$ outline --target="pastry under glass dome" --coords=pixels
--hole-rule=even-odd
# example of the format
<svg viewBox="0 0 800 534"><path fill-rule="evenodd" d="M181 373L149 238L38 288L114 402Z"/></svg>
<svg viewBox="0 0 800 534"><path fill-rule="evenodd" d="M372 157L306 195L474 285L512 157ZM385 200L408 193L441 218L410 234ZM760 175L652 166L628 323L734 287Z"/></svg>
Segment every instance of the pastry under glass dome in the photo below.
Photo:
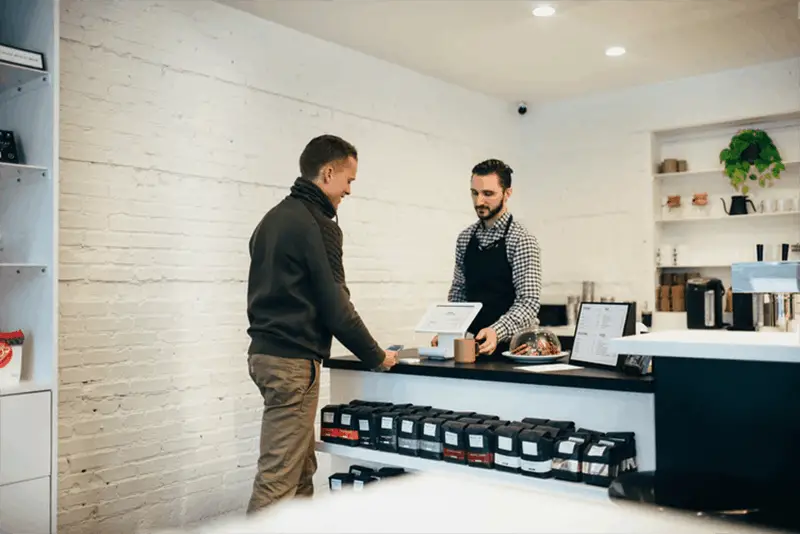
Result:
<svg viewBox="0 0 800 534"><path fill-rule="evenodd" d="M541 327L537 326L532 328L521 331L514 335L510 344L510 352L516 356L556 356L562 353L561 344L557 335L551 331Z"/></svg>

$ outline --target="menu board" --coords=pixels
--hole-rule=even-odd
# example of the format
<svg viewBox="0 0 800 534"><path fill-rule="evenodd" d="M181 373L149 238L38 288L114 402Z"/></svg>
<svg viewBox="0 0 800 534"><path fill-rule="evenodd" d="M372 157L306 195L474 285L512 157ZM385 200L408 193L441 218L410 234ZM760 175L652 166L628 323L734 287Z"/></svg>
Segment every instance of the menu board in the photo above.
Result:
<svg viewBox="0 0 800 534"><path fill-rule="evenodd" d="M609 350L608 345L610 340L624 336L626 323L630 308L628 303L585 303L581 305L580 314L577 322L570 362L593 364L605 367L617 367L618 354Z"/></svg>

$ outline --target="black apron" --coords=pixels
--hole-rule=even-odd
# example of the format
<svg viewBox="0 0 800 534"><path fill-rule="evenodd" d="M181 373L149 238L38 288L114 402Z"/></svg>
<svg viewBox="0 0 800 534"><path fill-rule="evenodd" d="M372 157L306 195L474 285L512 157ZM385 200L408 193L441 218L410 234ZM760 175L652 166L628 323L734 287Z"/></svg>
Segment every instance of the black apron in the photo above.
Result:
<svg viewBox="0 0 800 534"><path fill-rule="evenodd" d="M482 329L492 325L512 307L516 294L513 282L513 272L507 256L506 238L514 217L510 216L503 236L484 248L480 247L476 234L479 224L470 238L464 257L464 273L466 281L466 296L468 302L479 302L484 304L467 331L475 335ZM491 358L500 357L504 351L509 350L509 341L499 342Z"/></svg>

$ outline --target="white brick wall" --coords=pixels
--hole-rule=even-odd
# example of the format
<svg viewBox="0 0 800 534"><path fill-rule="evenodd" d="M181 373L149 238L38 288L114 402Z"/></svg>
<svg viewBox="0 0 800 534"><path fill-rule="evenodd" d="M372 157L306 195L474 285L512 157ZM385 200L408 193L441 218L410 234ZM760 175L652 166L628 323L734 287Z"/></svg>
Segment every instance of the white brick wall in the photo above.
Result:
<svg viewBox="0 0 800 534"><path fill-rule="evenodd" d="M544 292L554 300L568 294L580 294L582 280L596 280L598 294L648 301L653 311L652 230L649 155L649 132L653 130L800 110L800 58L790 60L575 99L538 107L532 120L523 125L526 149L531 159L531 182L517 191L518 202L528 208L525 214L529 226L535 228L544 253L542 259ZM790 147L786 158L798 153L797 147Z"/></svg>
<svg viewBox="0 0 800 534"><path fill-rule="evenodd" d="M359 179L339 215L346 238L346 268L356 304L381 343L414 342L411 330L428 301L445 298L456 234L472 218L467 184L471 165L486 157L504 157L522 173L525 169L518 157L519 119L513 107L291 31L211 2L62 0L61 177L61 260L60 533L126 533L141 528L179 525L243 508L250 493L260 422L260 400L245 371L247 242L254 224L287 190L297 173L296 161L305 142L324 131L343 135L361 150Z"/></svg>

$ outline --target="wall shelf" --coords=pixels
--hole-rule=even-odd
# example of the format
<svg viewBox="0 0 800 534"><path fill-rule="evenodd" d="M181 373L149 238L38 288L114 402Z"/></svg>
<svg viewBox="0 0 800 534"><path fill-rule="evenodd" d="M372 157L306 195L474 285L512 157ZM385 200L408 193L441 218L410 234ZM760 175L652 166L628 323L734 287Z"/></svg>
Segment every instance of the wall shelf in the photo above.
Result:
<svg viewBox="0 0 800 534"><path fill-rule="evenodd" d="M609 502L608 492L606 488L588 485L583 483L562 481L554 479L541 479L490 469L475 468L470 466L403 455L358 447L350 447L317 441L316 446L317 451L326 453L356 461L388 466L401 467L410 471L423 471L443 473L453 476L462 476L477 477L489 482L506 485L511 485L525 489L532 490L538 489L552 493L559 493L567 495L573 498L586 499L598 502Z"/></svg>
<svg viewBox="0 0 800 534"><path fill-rule="evenodd" d="M648 172L642 176L652 191L651 219L652 237L648 244L652 247L653 286L651 295L657 304L652 307L656 312L671 313L674 309L685 310L685 303L680 297L688 273L698 273L702 277L718 278L727 290L731 284L731 264L740 261L756 261L757 244L764 245L764 261L779 261L783 243L793 245L800 242L800 110L766 116L741 118L666 130L650 132L650 149L646 163ZM750 182L748 210L762 210L762 202L777 208L793 208L789 210L761 212L732 216L724 212L731 207L731 196L740 195L731 185L719 161L719 153L728 146L732 137L742 128L762 129L767 132L777 147L786 168L768 187L759 187L758 182ZM657 174L656 169L666 159L686 160L689 171ZM708 206L693 206L692 200L696 194L706 194ZM682 207L667 208L668 197L680 196ZM674 321L664 320L664 327L674 327ZM797 257L790 246L790 260ZM654 327L658 328L657 319L654 315Z"/></svg>
<svg viewBox="0 0 800 534"><path fill-rule="evenodd" d="M724 168L720 167L719 168L696 170L690 170L683 172L661 173L657 173L653 174L653 178L657 180L665 179L691 177L708 177L721 178L726 176L724 173ZM800 166L800 161L783 161L786 168L785 172L790 170L790 167Z"/></svg>
<svg viewBox="0 0 800 534"><path fill-rule="evenodd" d="M27 67L8 64L0 61L0 94L20 88L31 82L38 80L42 80L47 81L48 73L44 71Z"/></svg>
<svg viewBox="0 0 800 534"><path fill-rule="evenodd" d="M24 180L39 177L47 177L48 171L47 167L32 165L23 165L0 162L0 181L11 179L17 179Z"/></svg>
<svg viewBox="0 0 800 534"><path fill-rule="evenodd" d="M661 224L693 223L723 221L740 222L764 219L768 219L776 217L790 217L800 215L800 211L782 211L784 212L764 213L753 213L745 215L739 215L735 216L725 215L694 216L670 219L668 218L657 219L656 222Z"/></svg>
<svg viewBox="0 0 800 534"><path fill-rule="evenodd" d="M52 66L52 72L0 63L0 129L14 132L21 158L19 163L0 163L0 232L2 236L0 268L0 332L21 330L25 336L22 352L21 379L4 378L0 387L0 530L6 532L57 533L58 459L58 296L59 105L59 0L0 0L0 42L6 45L43 54L46 65Z"/></svg>

